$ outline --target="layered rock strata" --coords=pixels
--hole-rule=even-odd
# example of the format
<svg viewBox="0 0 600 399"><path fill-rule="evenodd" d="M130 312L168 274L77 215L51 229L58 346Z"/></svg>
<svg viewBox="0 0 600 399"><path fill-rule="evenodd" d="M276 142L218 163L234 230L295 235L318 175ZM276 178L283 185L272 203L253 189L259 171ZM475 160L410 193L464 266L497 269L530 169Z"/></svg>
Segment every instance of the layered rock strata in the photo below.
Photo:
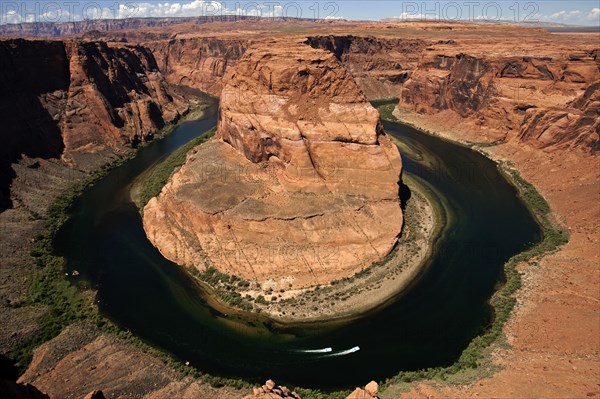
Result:
<svg viewBox="0 0 600 399"><path fill-rule="evenodd" d="M344 35L331 35L327 36L311 36L307 38L307 43L316 48L322 48L332 52L353 76L359 86L369 99L389 99L398 98L401 94L402 85L409 79L412 73L418 66L422 51L428 46L429 42L421 38L395 38L368 36Z"/></svg>
<svg viewBox="0 0 600 399"><path fill-rule="evenodd" d="M488 37L474 35L474 27L455 25L440 29L437 34L415 35L408 32L406 38L379 37L346 35L312 36L307 39L311 46L332 51L354 77L371 99L398 97L400 108L435 117L446 126L455 125L478 141L514 141L524 142L536 148L576 148L585 152L597 153L600 147L600 135L592 120L600 117L593 104L600 76L600 59L598 46L590 36L582 36L575 42L542 30L496 26L489 32L497 37L492 46Z"/></svg>
<svg viewBox="0 0 600 399"><path fill-rule="evenodd" d="M177 119L188 107L186 101L170 87L163 77L151 52L143 46L80 41L76 40L53 41L12 39L0 42L0 114L4 126L0 133L3 145L0 151L0 188L8 199L8 185L11 179L10 164L23 156L49 158L62 158L67 164L81 168L100 163L116 152L150 138L168 123Z"/></svg>
<svg viewBox="0 0 600 399"><path fill-rule="evenodd" d="M529 142L534 146L540 148L551 146L574 146L588 149L593 153L600 153L600 80L589 86L584 93L564 107L549 109L540 109L534 108L529 111L525 117L519 133L519 139Z"/></svg>
<svg viewBox="0 0 600 399"><path fill-rule="evenodd" d="M331 53L290 40L251 46L227 77L222 96L217 138L195 149L180 170L175 173L157 198L152 199L144 209L144 226L149 238L165 257L179 264L204 270L210 265L223 272L278 289L296 288L328 283L333 280L352 275L386 256L396 244L402 225L402 215L399 198L399 184L402 166L398 150L383 132L378 113L368 102L352 78Z"/></svg>
<svg viewBox="0 0 600 399"><path fill-rule="evenodd" d="M219 97L223 88L223 78L242 56L247 46L247 41L241 38L197 37L179 38L166 41L159 41L149 42L144 45L151 49L157 61L158 66L169 83L193 87L212 94Z"/></svg>
<svg viewBox="0 0 600 399"><path fill-rule="evenodd" d="M522 56L491 56L475 52L471 55L460 53L461 49L444 46L437 52L428 52L406 83L401 97L400 106L425 114L434 114L446 111L456 115L457 119L465 120L475 128L482 129L492 127L496 140L513 140L524 141L536 148L571 147L594 153L600 149L600 139L593 121L598 119L597 105L597 89L600 76L600 61L595 51L574 51L567 55L545 54Z"/></svg>

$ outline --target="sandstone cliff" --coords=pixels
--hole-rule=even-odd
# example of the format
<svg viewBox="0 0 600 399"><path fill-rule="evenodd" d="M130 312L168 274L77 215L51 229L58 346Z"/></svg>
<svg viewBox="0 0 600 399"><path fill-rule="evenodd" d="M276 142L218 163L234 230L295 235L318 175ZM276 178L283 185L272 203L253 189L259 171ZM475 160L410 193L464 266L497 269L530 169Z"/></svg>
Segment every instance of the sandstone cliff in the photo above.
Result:
<svg viewBox="0 0 600 399"><path fill-rule="evenodd" d="M498 140L523 140L536 147L541 148L557 145L579 147L585 151L596 152L599 144L598 134L591 127L593 123L589 124L590 115L582 123L564 120L544 135L541 126L551 124L571 113L571 118L586 111L568 105L581 90L594 91L593 83L600 78L600 71L591 52L573 53L562 56L557 54L519 57L495 57L482 54L469 55L445 47L444 51L428 52L404 87L400 105L421 113L434 114L448 109L473 124L473 128L492 127ZM586 130L582 124L590 127Z"/></svg>
<svg viewBox="0 0 600 399"><path fill-rule="evenodd" d="M13 175L9 166L23 154L31 157L60 158L71 166L85 167L99 164L110 154L121 151L124 145L132 146L151 137L167 123L176 120L188 107L180 95L175 93L164 80L150 51L144 47L97 42L67 41L14 40L0 41L0 112L3 122L0 138L3 143L0 153L2 161L1 185L6 207L8 196L7 188Z"/></svg>
<svg viewBox="0 0 600 399"><path fill-rule="evenodd" d="M76 158L75 153L90 152L90 147L117 149L124 144L135 144L150 138L169 122L176 120L187 107L182 98L168 89L150 51L142 46L113 46L102 42L94 43L66 42L66 48L69 60L70 84L64 95L59 94L65 102L64 114L59 116L59 125L62 131L66 155ZM55 98L59 93L52 93Z"/></svg>
<svg viewBox="0 0 600 399"><path fill-rule="evenodd" d="M247 44L246 40L234 38L232 39L212 37L194 37L190 38L178 38L165 41L149 42L144 44L153 51L158 66L169 83L193 87L220 97L223 86L222 80L228 70L235 65L245 51Z"/></svg>
<svg viewBox="0 0 600 399"><path fill-rule="evenodd" d="M589 88L600 76L598 65L592 53L584 51L561 55L546 49L537 49L537 54L532 56L503 56L482 54L478 52L471 56L457 53L458 48L448 53L446 46L442 54L431 52L406 84L401 100L402 105L422 113L435 113L449 109L479 128L492 127L496 133L496 140L524 140L536 147L541 148L560 144L580 148L586 151L595 152L598 145L598 134L591 129L584 132L574 133L575 124L565 124L559 133L542 138L533 132L526 133L531 128L532 112L539 118L540 114L555 113L557 109L566 108L575 95Z"/></svg>
<svg viewBox="0 0 600 399"><path fill-rule="evenodd" d="M389 38L383 37L349 35L339 36L330 35L328 36L309 36L306 42L313 47L325 49L332 52L354 77L357 83L369 99L390 99L399 97L401 85L409 78L418 65L421 51L427 46L428 42L420 38L410 39Z"/></svg>
<svg viewBox="0 0 600 399"><path fill-rule="evenodd" d="M540 109L532 108L528 109L519 133L519 138L530 143L535 147L564 146L572 145L589 149L593 153L600 152L600 112L600 80L589 86L586 91L567 106L562 108L548 109Z"/></svg>
<svg viewBox="0 0 600 399"><path fill-rule="evenodd" d="M538 148L557 146L578 148L587 152L597 153L600 140L589 119L595 117L594 106L575 105L576 97L593 97L594 85L600 78L598 50L587 38L575 44L550 37L548 32L511 27L511 31L501 27L494 28L493 35L501 34L492 45L485 37L470 37L467 27L456 26L446 32L428 38L408 37L403 39L348 35L313 36L307 40L312 46L329 50L345 65L371 99L400 98L400 107L423 114L440 115L440 122L456 125L473 132L474 137L480 130L480 141L520 140ZM558 42L552 46L536 45L541 39Z"/></svg>
<svg viewBox="0 0 600 399"><path fill-rule="evenodd" d="M235 69L228 74L222 97L217 139L196 148L180 171L173 176L160 195L149 202L144 211L144 226L149 238L165 256L179 264L204 270L208 264L223 272L258 282L264 287L283 289L321 284L353 274L386 256L395 245L402 226L402 214L398 197L401 163L397 147L383 134L377 111L369 104L355 82L331 53L311 48L296 39L252 45L246 52Z"/></svg>

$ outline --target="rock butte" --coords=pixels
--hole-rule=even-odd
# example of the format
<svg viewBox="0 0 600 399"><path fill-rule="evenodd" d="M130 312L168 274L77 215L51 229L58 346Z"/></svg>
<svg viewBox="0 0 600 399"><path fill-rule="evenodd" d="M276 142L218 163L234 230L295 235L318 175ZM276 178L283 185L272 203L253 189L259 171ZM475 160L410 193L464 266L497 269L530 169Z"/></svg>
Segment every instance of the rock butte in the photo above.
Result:
<svg viewBox="0 0 600 399"><path fill-rule="evenodd" d="M183 167L173 175L159 196L151 200L144 209L144 227L151 241L165 257L179 264L203 270L210 264L222 272L262 283L272 288L301 288L350 276L385 257L396 244L402 225L399 190L402 165L398 150L383 132L378 113L367 101L363 93L332 53L311 47L298 40L280 41L251 45L237 65L227 76L221 99L221 111L216 138L192 151Z"/></svg>

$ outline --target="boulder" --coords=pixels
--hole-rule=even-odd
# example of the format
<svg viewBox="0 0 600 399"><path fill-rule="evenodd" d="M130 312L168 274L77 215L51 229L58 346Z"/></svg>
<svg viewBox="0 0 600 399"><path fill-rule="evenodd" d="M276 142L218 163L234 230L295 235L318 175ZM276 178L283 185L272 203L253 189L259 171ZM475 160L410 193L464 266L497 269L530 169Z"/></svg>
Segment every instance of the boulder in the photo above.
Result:
<svg viewBox="0 0 600 399"><path fill-rule="evenodd" d="M358 387L345 399L372 399L377 398L379 386L375 381L371 381L366 385L364 389Z"/></svg>

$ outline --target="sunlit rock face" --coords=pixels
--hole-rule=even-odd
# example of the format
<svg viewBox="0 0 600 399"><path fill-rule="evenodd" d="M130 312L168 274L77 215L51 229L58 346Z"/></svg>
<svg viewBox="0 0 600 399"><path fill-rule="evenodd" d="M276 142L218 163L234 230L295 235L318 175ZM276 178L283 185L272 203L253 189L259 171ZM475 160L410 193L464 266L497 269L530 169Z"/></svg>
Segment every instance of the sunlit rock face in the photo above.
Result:
<svg viewBox="0 0 600 399"><path fill-rule="evenodd" d="M250 45L234 70L228 74L221 98L221 111L216 138L194 149L181 169L174 174L160 195L149 202L144 211L144 226L151 241L168 258L179 264L204 269L210 265L223 272L279 288L295 288L327 283L333 280L352 275L386 256L397 242L402 224L399 189L402 166L398 149L383 132L377 111L367 102L363 93L332 53L311 47L299 41L281 41Z"/></svg>

